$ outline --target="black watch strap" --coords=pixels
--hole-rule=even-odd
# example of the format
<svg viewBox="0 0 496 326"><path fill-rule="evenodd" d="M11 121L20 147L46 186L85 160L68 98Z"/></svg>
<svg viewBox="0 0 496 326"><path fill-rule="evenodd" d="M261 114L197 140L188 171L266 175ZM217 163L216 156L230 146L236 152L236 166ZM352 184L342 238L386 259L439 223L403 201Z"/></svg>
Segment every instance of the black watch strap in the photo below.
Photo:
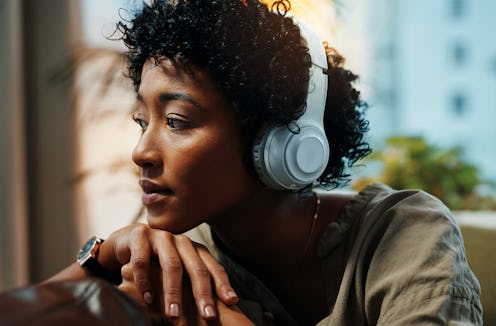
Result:
<svg viewBox="0 0 496 326"><path fill-rule="evenodd" d="M122 282L121 273L112 272L106 269L101 265L99 263L97 259L98 257L100 247L104 240L98 237L94 236L88 240L80 250L77 256L77 261L81 267L85 269L87 272L93 276L104 279L116 285Z"/></svg>
<svg viewBox="0 0 496 326"><path fill-rule="evenodd" d="M101 265L100 265L96 259L88 259L82 267L84 268L93 276L104 279L115 285L122 283L122 281L121 274L119 273L112 272L106 269Z"/></svg>

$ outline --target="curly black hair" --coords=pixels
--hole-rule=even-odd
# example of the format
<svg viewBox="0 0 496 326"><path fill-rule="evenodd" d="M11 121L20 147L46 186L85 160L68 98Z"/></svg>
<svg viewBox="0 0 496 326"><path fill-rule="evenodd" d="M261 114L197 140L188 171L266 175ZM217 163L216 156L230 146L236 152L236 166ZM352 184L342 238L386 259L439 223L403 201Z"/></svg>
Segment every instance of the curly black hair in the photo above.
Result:
<svg viewBox="0 0 496 326"><path fill-rule="evenodd" d="M144 4L142 10L129 22L120 22L117 27L122 33L122 39L127 47L128 73L137 91L141 81L141 72L145 61L152 59L158 62L166 58L182 66L187 71L192 72L191 66L204 68L214 79L220 92L231 102L240 119L240 124L247 144L245 158L249 171L254 172L251 145L262 126L274 126L285 125L298 118L304 113L311 61L308 49L302 39L298 26L284 13L274 12L258 0L153 0L150 5ZM369 145L362 139L369 125L362 115L366 104L361 101L359 92L353 88L352 83L358 77L342 67L343 58L328 48L329 67L328 71L329 85L324 125L331 148L328 166L318 180L321 185L338 186L350 180L345 169L370 152Z"/></svg>

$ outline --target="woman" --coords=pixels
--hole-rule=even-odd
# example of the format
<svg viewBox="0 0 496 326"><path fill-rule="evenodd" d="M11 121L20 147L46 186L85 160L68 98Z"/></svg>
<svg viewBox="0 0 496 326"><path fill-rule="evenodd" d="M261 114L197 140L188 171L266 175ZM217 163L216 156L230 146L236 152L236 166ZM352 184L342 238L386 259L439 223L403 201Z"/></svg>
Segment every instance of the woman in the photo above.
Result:
<svg viewBox="0 0 496 326"><path fill-rule="evenodd" d="M295 135L305 132L297 120L308 107L316 83L312 79L325 73L328 87L324 94L325 110L323 124L329 145L318 158L326 161L314 183L330 188L347 182L346 168L371 152L363 138L368 126L362 112L365 106L352 84L357 77L342 67L342 58L330 48L326 47L326 67L316 68L309 39L301 36L300 29L286 13L288 2L279 2L273 12L256 0L163 1L157 0L138 13L129 26L121 22L119 26L128 49L129 75L134 82L138 101L133 117L142 130L132 158L141 170L140 182L149 225L135 224L115 232L103 243L93 239L82 253L80 261L55 276L51 280L73 279L101 276L120 284L122 290L176 322L199 314L205 320L217 319L223 324L336 325L432 323L481 323L480 288L466 261L460 232L447 208L436 199L421 191L395 191L384 185L371 185L358 194L314 193L311 181L296 186L267 182L266 167L260 162L267 131L279 127ZM208 224L213 241L208 247L216 257L181 233L196 228L203 223ZM304 170L313 166L298 149Z"/></svg>

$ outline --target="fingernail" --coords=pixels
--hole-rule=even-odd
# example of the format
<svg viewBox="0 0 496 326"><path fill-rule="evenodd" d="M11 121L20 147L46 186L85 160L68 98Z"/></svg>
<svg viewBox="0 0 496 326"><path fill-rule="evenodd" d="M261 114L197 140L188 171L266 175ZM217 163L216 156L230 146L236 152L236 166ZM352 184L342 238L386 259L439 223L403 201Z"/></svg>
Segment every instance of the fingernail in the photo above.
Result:
<svg viewBox="0 0 496 326"><path fill-rule="evenodd" d="M171 317L179 317L179 305L176 303L171 303L169 307L169 313Z"/></svg>
<svg viewBox="0 0 496 326"><path fill-rule="evenodd" d="M146 291L143 296L145 303L150 304L153 302L153 298L152 294L148 291Z"/></svg>
<svg viewBox="0 0 496 326"><path fill-rule="evenodd" d="M215 312L212 306L210 305L208 305L204 307L204 312L206 317L209 318L214 318L215 316Z"/></svg>
<svg viewBox="0 0 496 326"><path fill-rule="evenodd" d="M228 290L226 293L226 296L230 299L238 299L238 297L236 293L232 290Z"/></svg>

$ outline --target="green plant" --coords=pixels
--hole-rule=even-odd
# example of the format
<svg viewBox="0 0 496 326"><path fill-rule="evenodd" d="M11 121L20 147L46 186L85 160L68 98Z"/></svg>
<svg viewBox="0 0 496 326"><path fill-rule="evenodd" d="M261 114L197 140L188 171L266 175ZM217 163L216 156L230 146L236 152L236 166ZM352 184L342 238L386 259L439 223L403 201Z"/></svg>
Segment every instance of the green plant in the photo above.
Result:
<svg viewBox="0 0 496 326"><path fill-rule="evenodd" d="M375 181L383 182L397 189L416 188L426 190L440 199L453 210L465 210L496 209L496 199L479 193L478 189L483 184L494 188L494 185L480 179L478 168L462 159L463 150L459 147L444 149L429 144L421 137L395 136L387 139L385 148L375 152L366 159L365 163L379 163L382 171L377 175L358 177L353 184L353 188L358 190L368 183Z"/></svg>

